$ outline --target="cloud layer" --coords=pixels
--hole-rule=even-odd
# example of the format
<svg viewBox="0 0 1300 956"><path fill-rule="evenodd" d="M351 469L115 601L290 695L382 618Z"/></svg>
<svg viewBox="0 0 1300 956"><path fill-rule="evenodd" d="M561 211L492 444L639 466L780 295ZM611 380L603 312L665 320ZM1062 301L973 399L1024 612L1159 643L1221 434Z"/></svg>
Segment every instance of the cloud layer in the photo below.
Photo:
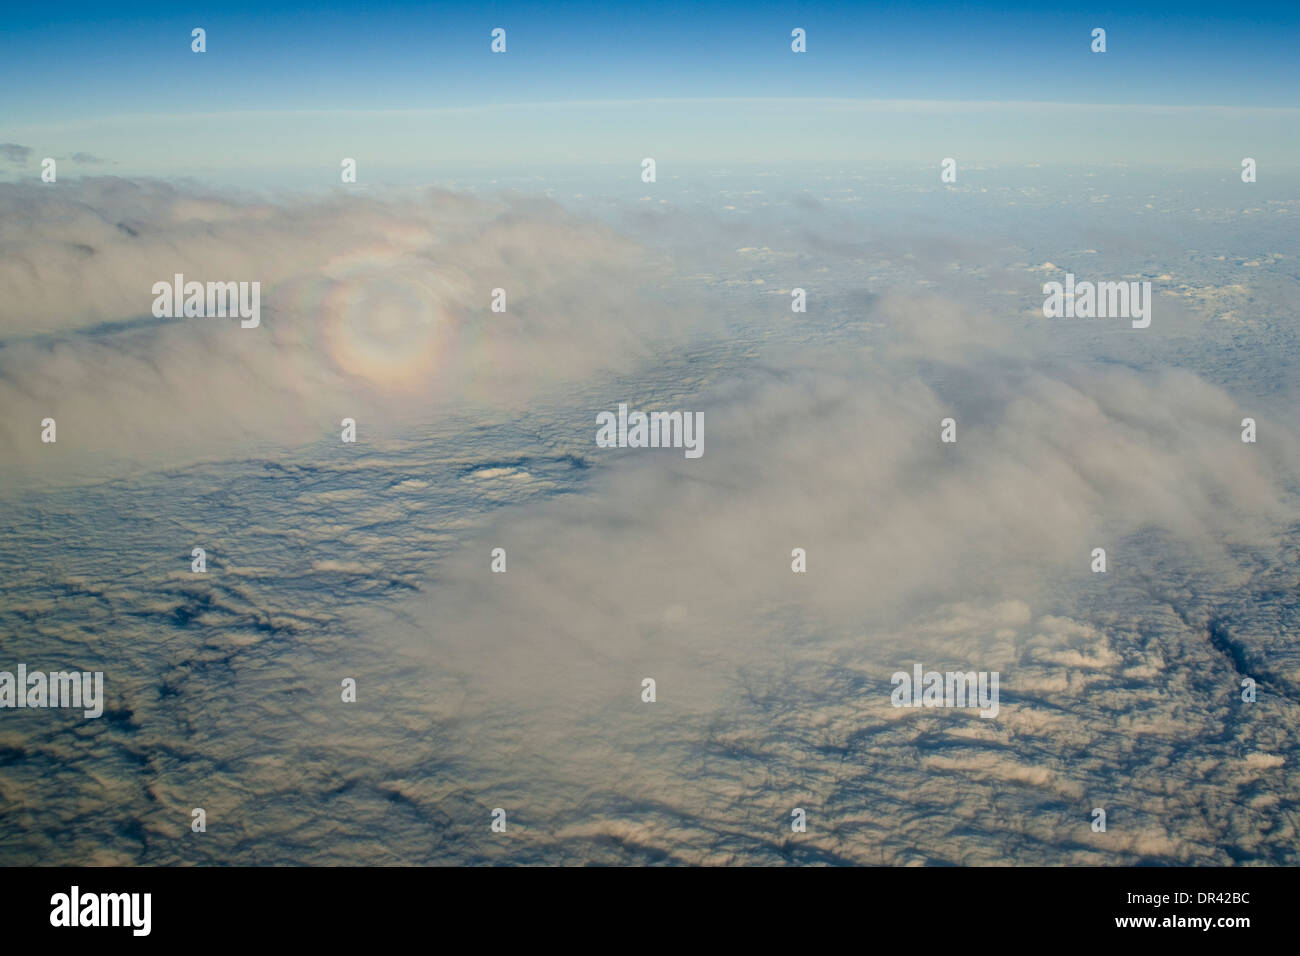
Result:
<svg viewBox="0 0 1300 956"><path fill-rule="evenodd" d="M760 285L728 286L719 318L681 307L697 287L651 252L656 229L692 229L676 209L632 241L544 204L434 194L411 206L377 200L273 206L104 180L54 208L16 191L3 199L30 219L0 239L23 255L6 258L0 385L21 421L60 401L60 443L108 454L116 442L167 467L73 490L11 490L0 531L0 619L17 661L105 669L111 704L97 723L42 711L6 712L0 725L0 857L7 862L280 863L1296 863L1300 653L1295 649L1300 457L1285 392L1243 403L1209 371L1227 359L1183 330L1152 347L1195 362L1116 361L1102 325L1061 329L1071 345L1046 351L1019 304L898 288L822 301L803 319L757 306ZM134 292L174 271L239 279L243 268L266 275L264 328L137 318ZM1000 672L1000 714L892 708L890 674L912 667ZM597 449L595 414L617 406L704 412L706 451ZM333 422L364 398L380 435L341 447ZM39 434L8 419L2 447L30 465ZM742 255L811 242L795 231L739 245ZM822 236L860 271L861 241L844 232ZM488 312L489 290L519 286L504 317ZM209 573L189 572L190 547L209 550ZM1243 445L1238 422L1256 417L1262 440ZM209 833L188 832L194 806L208 810ZM341 678L357 679L358 703L340 701ZM488 830L494 807L509 813L507 834ZM790 832L793 808L808 811L808 833ZM808 573L791 572L791 549L806 549ZM957 443L939 441L944 417L957 420ZM1107 573L1090 571L1093 548L1107 549ZM495 547L507 551L508 573L490 571ZM1095 807L1107 809L1107 832L1090 830ZM645 677L657 681L656 703L640 700ZM1240 698L1246 677L1259 683L1254 704Z"/></svg>
<svg viewBox="0 0 1300 956"><path fill-rule="evenodd" d="M552 203L519 197L486 202L437 191L402 200L340 199L279 205L201 195L154 183L100 178L53 190L32 186L0 186L0 288L0 401L8 411L0 428L9 463L49 481L82 465L119 472L129 463L223 456L258 442L286 447L335 431L344 416L391 431L442 416L450 402L482 406L485 415L511 409L595 373L646 357L650 340L662 344L704 324L698 314L637 293L655 280L658 267L640 247L597 224L575 220ZM261 282L262 325L248 330L229 318L154 319L152 286L177 274L194 281ZM57 448L39 444L39 421L55 417L61 438ZM490 310L496 288L505 289L505 313Z"/></svg>

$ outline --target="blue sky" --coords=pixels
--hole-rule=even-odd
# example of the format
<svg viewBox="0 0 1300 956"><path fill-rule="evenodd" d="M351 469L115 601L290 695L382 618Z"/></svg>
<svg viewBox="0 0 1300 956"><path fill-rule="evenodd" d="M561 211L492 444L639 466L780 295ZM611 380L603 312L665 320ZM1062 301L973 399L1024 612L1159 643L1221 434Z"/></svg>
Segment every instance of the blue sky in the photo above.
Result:
<svg viewBox="0 0 1300 956"><path fill-rule="evenodd" d="M459 5L353 4L223 5L220 11L158 4L99 4L19 5L0 28L0 140L20 142L46 154L59 149L94 153L145 170L171 153L162 127L175 117L175 136L203 135L195 116L290 110L351 117L339 121L358 140L385 142L383 123L370 129L358 114L599 101L808 100L968 102L1295 108L1300 82L1294 49L1300 30L1297 4L1147 5L1142 12L1102 5L964 4L610 4L592 3ZM599 131L556 115L548 142L530 141L526 149L562 155L559 139L578 140L573 155L613 162L600 148ZM494 120L482 118L451 127L458 154L504 161L513 150L494 141ZM692 128L718 126L718 111L685 106L658 136L693 143ZM1264 116L1258 127L1294 154L1290 116ZM590 114L615 136L637 122L634 112L615 107ZM998 129L968 146L978 158L1000 159L996 145L1010 134ZM206 28L209 52L197 56L188 48L191 28ZM507 55L491 55L489 32L499 26L507 29ZM808 31L808 53L792 55L789 34L796 25ZM777 142L761 152L774 158L801 158L799 147ZM1090 32L1096 25L1107 29L1107 54L1090 53ZM899 142L899 159L928 155L929 146ZM883 150L863 144L844 148L848 157L873 158ZM414 163L437 144L433 136L401 157ZM139 118L111 135L103 121L121 115ZM1152 123L1134 119L1120 141L1143 135ZM1159 148L1184 156L1189 145L1174 138ZM836 144L806 141L805 150L819 156ZM761 144L747 141L730 159L752 155ZM267 121L297 142L296 125ZM701 147L694 159L711 160L715 151ZM175 166L192 165L193 157L176 155ZM254 126L236 135L267 137ZM464 140L485 142L477 154Z"/></svg>

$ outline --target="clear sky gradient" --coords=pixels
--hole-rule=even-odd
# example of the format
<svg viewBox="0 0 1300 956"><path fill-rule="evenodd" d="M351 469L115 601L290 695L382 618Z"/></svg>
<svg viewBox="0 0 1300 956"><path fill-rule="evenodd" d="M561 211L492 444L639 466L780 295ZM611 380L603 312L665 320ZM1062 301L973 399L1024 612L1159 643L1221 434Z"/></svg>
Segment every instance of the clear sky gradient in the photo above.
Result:
<svg viewBox="0 0 1300 956"><path fill-rule="evenodd" d="M7 13L0 36L0 141L29 146L42 155L90 153L131 171L180 172L207 163L298 165L370 151L370 168L437 162L619 162L625 154L667 150L682 161L929 159L932 152L992 161L1220 161L1214 141L1223 141L1224 156L1263 153L1278 165L1296 163L1300 4L1109 5L780 3L640 4L569 3L391 4L224 4L219 10L130 2L119 4L19 5ZM207 30L207 53L190 52L190 30L198 25ZM490 53L490 30L507 29L507 54ZM1089 51L1094 26L1108 30L1105 55ZM791 53L790 30L806 29L808 53Z"/></svg>

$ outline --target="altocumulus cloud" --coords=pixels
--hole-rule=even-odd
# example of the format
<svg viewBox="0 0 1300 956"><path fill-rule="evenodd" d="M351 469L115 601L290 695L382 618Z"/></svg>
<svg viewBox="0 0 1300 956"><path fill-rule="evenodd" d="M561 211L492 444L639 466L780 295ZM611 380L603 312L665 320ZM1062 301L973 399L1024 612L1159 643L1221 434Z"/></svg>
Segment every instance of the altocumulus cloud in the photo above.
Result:
<svg viewBox="0 0 1300 956"><path fill-rule="evenodd" d="M83 733L28 713L4 727L0 818L8 860L183 862L1295 863L1300 656L1292 645L1298 541L1296 436L1282 404L1251 408L1269 441L1243 446L1233 394L1191 371L1094 361L1086 348L1045 360L996 311L944 295L873 295L855 316L756 319L749 339L699 346L700 315L627 306L624 287L671 282L635 242L572 220L551 205L429 194L417 205L375 200L268 206L104 179L54 213L20 190L4 195L40 238L2 268L27 305L4 316L3 389L29 416L43 400L75 396L90 366L122 373L72 407L105 423L177 402L210 444L170 451L153 431L135 444L173 469L129 481L14 500L8 524L0 618L21 651L107 669L107 718ZM202 279L217 271L272 283L263 330L158 320L108 280L130 274L131 291L178 271ZM595 449L595 413L614 404L704 412L706 454ZM890 674L913 665L1002 673L1000 715L890 707ZM344 457L326 443L271 457L241 458L250 436L287 443L334 424L317 406L342 384L407 429ZM476 348L474 309L529 348L525 355ZM529 276L505 316L488 314L486 290ZM182 840L193 805L218 822L202 840ZM59 262L89 267L54 295L44 283ZM188 546L211 541L212 572L188 574ZM234 411L184 404L193 379ZM339 703L340 677L358 678L358 704ZM508 837L488 832L489 811L508 809ZM957 444L939 443L939 420L957 419ZM507 549L508 573L489 572L491 548ZM808 833L790 833L792 808L808 810ZM1259 680L1259 702L1241 702L1240 681ZM1108 573L1090 572L1090 550L1108 551ZM1108 832L1090 831L1092 808L1107 809ZM794 547L808 552L808 573L790 572ZM658 701L641 703L642 678L657 680Z"/></svg>
<svg viewBox="0 0 1300 956"><path fill-rule="evenodd" d="M386 622L367 618L367 626L419 649L484 709L477 731L488 767L510 766L513 784L536 816L538 852L708 862L746 859L845 862L1217 862L1294 859L1296 752L1282 730L1298 717L1300 656L1278 645L1272 627L1296 624L1277 596L1295 587L1297 446L1284 418L1270 418L1270 447L1243 446L1234 426L1241 412L1229 394L1185 371L1026 362L1018 344L987 321L942 298L885 298L874 317L894 332L889 348L796 356L729 378L693 401L707 412L709 451L698 462L634 452L610 465L584 493L510 512L440 565L440 581ZM1001 671L1001 718L986 723L955 711L910 712L889 707L889 675L918 661L940 669ZM821 820L814 835L791 838L788 814L797 805ZM499 544L513 557L507 575L486 574L487 551ZM1251 675L1266 685L1267 704L1243 704L1240 681ZM941 445L937 423L949 413L959 418L959 443ZM1092 574L1089 553L1100 544L1110 553L1110 571ZM656 678L659 701L639 703L639 681ZM791 548L807 549L809 572L791 573ZM1108 809L1109 832L1090 831L1093 807ZM940 337L945 360L914 363Z"/></svg>

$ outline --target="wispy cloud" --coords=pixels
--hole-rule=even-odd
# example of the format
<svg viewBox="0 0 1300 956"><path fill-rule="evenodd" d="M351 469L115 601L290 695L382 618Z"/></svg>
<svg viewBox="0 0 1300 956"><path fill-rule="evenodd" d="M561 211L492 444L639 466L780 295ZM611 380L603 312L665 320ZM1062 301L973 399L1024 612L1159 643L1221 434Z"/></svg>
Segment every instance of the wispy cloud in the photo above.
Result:
<svg viewBox="0 0 1300 956"><path fill-rule="evenodd" d="M31 148L17 144L11 143L0 143L0 157L10 163L18 165L25 165L33 152Z"/></svg>

